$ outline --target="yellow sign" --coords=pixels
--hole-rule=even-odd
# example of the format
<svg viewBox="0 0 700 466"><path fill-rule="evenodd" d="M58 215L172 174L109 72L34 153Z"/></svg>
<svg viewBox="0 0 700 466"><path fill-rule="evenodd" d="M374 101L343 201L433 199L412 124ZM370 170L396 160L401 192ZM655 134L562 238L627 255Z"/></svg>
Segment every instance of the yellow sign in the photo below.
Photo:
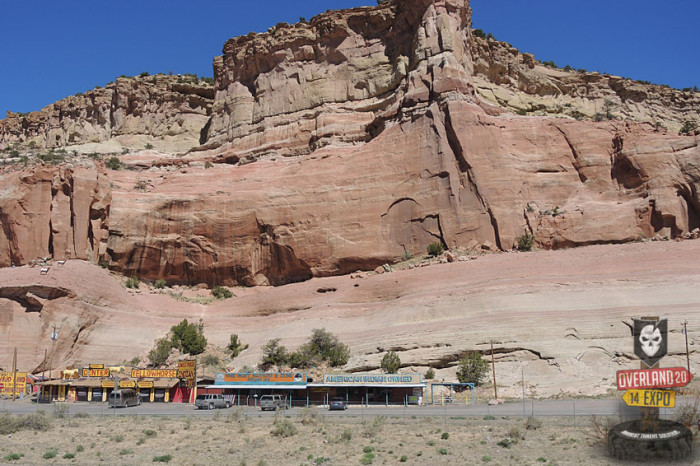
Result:
<svg viewBox="0 0 700 466"><path fill-rule="evenodd" d="M114 381L102 381L101 383L101 387L104 388L114 388Z"/></svg>
<svg viewBox="0 0 700 466"><path fill-rule="evenodd" d="M0 384L4 385L0 393L4 396L12 396L13 390L13 384L16 379L16 386L13 393L17 396L24 393L26 389L26 384L27 372L17 372L13 374L12 372L0 372Z"/></svg>
<svg viewBox="0 0 700 466"><path fill-rule="evenodd" d="M186 361L180 361L178 364L178 377L181 378L187 379L193 383L194 381L195 375L196 361L192 360L188 360Z"/></svg>
<svg viewBox="0 0 700 466"><path fill-rule="evenodd" d="M675 407L675 392L667 390L628 390L623 394L623 399L628 406L645 407L671 408Z"/></svg>
<svg viewBox="0 0 700 466"><path fill-rule="evenodd" d="M154 385L152 381L138 381L137 384L138 388L153 388Z"/></svg>
<svg viewBox="0 0 700 466"><path fill-rule="evenodd" d="M134 388L136 384L135 383L133 380L120 380L119 385L120 388Z"/></svg>
<svg viewBox="0 0 700 466"><path fill-rule="evenodd" d="M89 369L102 369L104 368L104 364L89 364Z"/></svg>
<svg viewBox="0 0 700 466"><path fill-rule="evenodd" d="M84 369L86 368L82 369L82 376L85 377L109 377L110 375L110 370L101 368L97 369Z"/></svg>
<svg viewBox="0 0 700 466"><path fill-rule="evenodd" d="M177 369L151 370L149 369L132 369L131 378L178 378Z"/></svg>

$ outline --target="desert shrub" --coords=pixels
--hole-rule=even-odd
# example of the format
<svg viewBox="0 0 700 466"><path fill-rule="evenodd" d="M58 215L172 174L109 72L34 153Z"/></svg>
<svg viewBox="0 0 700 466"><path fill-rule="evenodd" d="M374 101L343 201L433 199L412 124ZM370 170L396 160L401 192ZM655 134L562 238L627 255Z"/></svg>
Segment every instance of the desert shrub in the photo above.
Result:
<svg viewBox="0 0 700 466"><path fill-rule="evenodd" d="M52 449L48 450L43 454L43 458L46 459L51 459L56 457L58 453L59 452L55 449Z"/></svg>
<svg viewBox="0 0 700 466"><path fill-rule="evenodd" d="M435 257L440 255L444 252L444 248L442 244L438 242L433 242L428 245L427 250L428 254L431 256Z"/></svg>
<svg viewBox="0 0 700 466"><path fill-rule="evenodd" d="M156 289L164 289L166 285L166 281L163 279L157 279L154 285Z"/></svg>
<svg viewBox="0 0 700 466"><path fill-rule="evenodd" d="M267 370L274 366L283 366L287 363L289 356L286 347L279 345L280 339L276 338L268 341L262 348L263 354L260 366L261 370Z"/></svg>
<svg viewBox="0 0 700 466"><path fill-rule="evenodd" d="M233 293L228 289L224 287L219 286L215 286L211 291L211 294L217 299L226 299L231 298L233 297Z"/></svg>
<svg viewBox="0 0 700 466"><path fill-rule="evenodd" d="M177 348L186 353L192 355L197 355L203 353L207 345L207 341L203 334L203 323L196 324L188 323L187 319L185 319L176 326L171 327L172 337L172 343L173 347Z"/></svg>
<svg viewBox="0 0 700 466"><path fill-rule="evenodd" d="M528 232L517 238L517 249L520 251L531 251L534 244L535 239L533 235Z"/></svg>
<svg viewBox="0 0 700 466"><path fill-rule="evenodd" d="M407 462L408 460L408 456L406 455L402 455L399 461L402 462Z"/></svg>
<svg viewBox="0 0 700 466"><path fill-rule="evenodd" d="M0 413L0 435L6 435L25 430L44 431L49 430L52 426L51 420L45 416L43 411L38 411L29 415L17 416L6 413Z"/></svg>
<svg viewBox="0 0 700 466"><path fill-rule="evenodd" d="M528 430L536 430L542 427L542 420L538 419L531 415L526 420L525 424L525 428Z"/></svg>
<svg viewBox="0 0 700 466"><path fill-rule="evenodd" d="M75 454L73 453L66 453L63 455L63 459L71 459L75 458Z"/></svg>
<svg viewBox="0 0 700 466"><path fill-rule="evenodd" d="M76 452L83 452L84 450L84 446L82 445L77 445L76 450Z"/></svg>
<svg viewBox="0 0 700 466"><path fill-rule="evenodd" d="M274 424L274 427L270 433L274 436L278 437L287 438L295 435L299 432L295 425L288 419L277 419Z"/></svg>
<svg viewBox="0 0 700 466"><path fill-rule="evenodd" d="M209 169L213 167L213 164L211 162L207 161L206 163L205 161L204 167L205 169Z"/></svg>
<svg viewBox="0 0 700 466"><path fill-rule="evenodd" d="M4 459L3 460L8 462L21 459L24 455L25 454L11 453L2 458Z"/></svg>
<svg viewBox="0 0 700 466"><path fill-rule="evenodd" d="M337 337L324 329L314 329L308 341L299 348L298 350L287 355L287 363L290 367L299 368L305 368L314 367L324 362L328 362L329 366L336 367L346 364L350 356L350 350L348 346L340 342Z"/></svg>
<svg viewBox="0 0 700 466"><path fill-rule="evenodd" d="M105 163L106 167L112 170L120 170L123 166L123 165L119 158L115 156L110 157Z"/></svg>
<svg viewBox="0 0 700 466"><path fill-rule="evenodd" d="M173 348L172 342L167 338L162 338L156 342L155 348L150 351L148 355L150 362L151 367L161 366L165 364Z"/></svg>
<svg viewBox="0 0 700 466"><path fill-rule="evenodd" d="M217 366L221 363L219 356L218 356L214 354L207 354L202 357L201 361L204 366Z"/></svg>
<svg viewBox="0 0 700 466"><path fill-rule="evenodd" d="M473 29L472 32L475 37L477 37L485 39L486 37L486 35L482 29Z"/></svg>
<svg viewBox="0 0 700 466"><path fill-rule="evenodd" d="M230 334L230 341L226 348L231 353L231 357L234 358L238 356L242 351L246 350L249 346L248 344L242 344L237 334Z"/></svg>
<svg viewBox="0 0 700 466"><path fill-rule="evenodd" d="M153 462L160 462L169 463L172 459L172 455L163 455L159 456L155 456L153 459Z"/></svg>
<svg viewBox="0 0 700 466"><path fill-rule="evenodd" d="M510 448L514 445L518 443L518 439L514 438L506 437L498 442L497 445L498 445L504 448Z"/></svg>
<svg viewBox="0 0 700 466"><path fill-rule="evenodd" d="M322 416L317 410L307 407L302 410L300 416L302 424L307 425L316 425L322 421Z"/></svg>
<svg viewBox="0 0 700 466"><path fill-rule="evenodd" d="M441 439L445 440L449 439L449 434L448 432L444 432L443 434L442 432Z"/></svg>
<svg viewBox="0 0 700 466"><path fill-rule="evenodd" d="M143 71L145 72L140 73L139 76L140 77L148 77L150 75L149 72Z"/></svg>
<svg viewBox="0 0 700 466"><path fill-rule="evenodd" d="M349 443L352 439L352 430L345 428L340 435L340 441L344 442L345 443Z"/></svg>
<svg viewBox="0 0 700 466"><path fill-rule="evenodd" d="M377 436L383 429L387 417L382 416L378 416L371 422L363 421L363 436L367 438L373 438Z"/></svg>
<svg viewBox="0 0 700 466"><path fill-rule="evenodd" d="M157 432L155 430L149 429L147 429L143 431L143 435L144 434L146 438L152 438L157 436Z"/></svg>
<svg viewBox="0 0 700 466"><path fill-rule="evenodd" d="M543 64L543 65L550 68L558 68L558 67L554 61L545 61L541 63Z"/></svg>
<svg viewBox="0 0 700 466"><path fill-rule="evenodd" d="M524 109L518 109L517 111L516 109L516 114L523 116L527 115L527 111Z"/></svg>
<svg viewBox="0 0 700 466"><path fill-rule="evenodd" d="M440 455L446 455L448 454L448 450L445 448L441 448L437 450Z"/></svg>
<svg viewBox="0 0 700 466"><path fill-rule="evenodd" d="M488 371L488 362L482 358L481 354L477 352L469 352L459 360L459 367L456 375L460 383L472 383L477 386L481 384Z"/></svg>
<svg viewBox="0 0 700 466"><path fill-rule="evenodd" d="M57 418L61 419L65 417L66 417L68 410L68 406L62 403L56 403L53 405L54 411L53 413L55 418Z"/></svg>
<svg viewBox="0 0 700 466"><path fill-rule="evenodd" d="M132 454L134 453L133 450L124 448L119 451L119 454L120 456Z"/></svg>
<svg viewBox="0 0 700 466"><path fill-rule="evenodd" d="M431 367L430 366L424 377L427 380L433 380L435 377L435 372L433 368Z"/></svg>
<svg viewBox="0 0 700 466"><path fill-rule="evenodd" d="M130 289L139 289L140 287L140 281L138 277L134 276L132 276L126 280L125 286Z"/></svg>
<svg viewBox="0 0 700 466"><path fill-rule="evenodd" d="M680 404L676 407L675 418L676 422L683 424L688 427L692 426L697 418L698 413L700 406L700 394L691 402L685 402Z"/></svg>
<svg viewBox="0 0 700 466"><path fill-rule="evenodd" d="M514 426L512 427L511 427L508 433L508 437L512 439L517 439L524 440L525 438L521 431L519 427L515 426Z"/></svg>
<svg viewBox="0 0 700 466"><path fill-rule="evenodd" d="M399 370L401 363L400 358L397 353L393 351L388 351L384 356L381 361L380 366L383 371L390 374L395 374Z"/></svg>
<svg viewBox="0 0 700 466"><path fill-rule="evenodd" d="M154 146L152 144L148 143L145 145L145 149L150 150L154 148Z"/></svg>
<svg viewBox="0 0 700 466"><path fill-rule="evenodd" d="M697 128L697 123L693 121L687 120L686 120L680 130L680 134L684 134L689 135Z"/></svg>

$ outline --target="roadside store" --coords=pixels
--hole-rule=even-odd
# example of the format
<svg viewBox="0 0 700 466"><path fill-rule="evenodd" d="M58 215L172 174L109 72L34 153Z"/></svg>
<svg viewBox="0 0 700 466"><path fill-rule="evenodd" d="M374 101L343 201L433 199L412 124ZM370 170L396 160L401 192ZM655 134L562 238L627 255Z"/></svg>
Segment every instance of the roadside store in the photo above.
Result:
<svg viewBox="0 0 700 466"><path fill-rule="evenodd" d="M321 383L308 383L310 404L327 404L332 398L339 397L344 399L347 404L380 405L420 405L424 403L424 392L427 384L421 381L421 374L367 374L351 373L341 374L323 374Z"/></svg>
<svg viewBox="0 0 700 466"><path fill-rule="evenodd" d="M308 405L307 390L307 373L217 373L213 385L206 386L199 390L197 394L205 394L210 393L223 395L225 399L235 406L257 406L261 396L268 394L278 394L286 396L289 406L304 406Z"/></svg>

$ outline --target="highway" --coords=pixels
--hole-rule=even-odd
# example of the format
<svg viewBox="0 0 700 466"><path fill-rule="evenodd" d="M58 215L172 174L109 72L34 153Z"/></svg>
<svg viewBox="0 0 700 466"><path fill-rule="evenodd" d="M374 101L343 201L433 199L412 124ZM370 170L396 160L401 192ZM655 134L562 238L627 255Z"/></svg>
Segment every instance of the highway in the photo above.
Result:
<svg viewBox="0 0 700 466"><path fill-rule="evenodd" d="M323 406L315 406L310 409L322 412L328 417L375 417L379 416L394 417L481 417L489 415L514 417L518 416L557 417L600 416L634 416L639 412L639 408L631 408L626 406L621 398L611 399L537 400L515 401L493 406L482 404L468 405L392 406L376 405L368 407L354 405L343 411L329 411ZM27 414L42 410L50 415L59 409L66 416L86 415L95 416L130 416L207 417L226 415L240 409L247 417L257 417L276 416L272 411L264 412L254 407L236 407L219 410L198 410L194 406L180 403L149 403L134 407L112 409L104 403L59 403L39 404L26 400L1 400L0 411L16 414ZM290 416L300 415L304 409L300 407L295 407L283 412ZM673 417L674 409L661 409L661 417ZM678 397L677 406L694 399Z"/></svg>

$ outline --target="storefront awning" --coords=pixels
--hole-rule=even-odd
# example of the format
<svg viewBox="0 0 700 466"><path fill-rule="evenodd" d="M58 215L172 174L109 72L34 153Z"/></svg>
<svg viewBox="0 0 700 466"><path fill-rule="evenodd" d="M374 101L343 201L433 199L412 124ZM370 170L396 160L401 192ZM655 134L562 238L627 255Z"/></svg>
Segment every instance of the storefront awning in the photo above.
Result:
<svg viewBox="0 0 700 466"><path fill-rule="evenodd" d="M248 384L220 384L216 385L208 385L203 388L210 389L244 389L277 390L304 390L307 388L306 385L282 385Z"/></svg>
<svg viewBox="0 0 700 466"><path fill-rule="evenodd" d="M344 384L340 383L336 384L331 383L325 384L311 383L307 385L310 388L325 388L332 387L336 388L340 387L351 388L363 388L361 387L370 388L426 388L427 384L423 383L409 384L402 384L388 383L384 384L378 383L356 384Z"/></svg>

